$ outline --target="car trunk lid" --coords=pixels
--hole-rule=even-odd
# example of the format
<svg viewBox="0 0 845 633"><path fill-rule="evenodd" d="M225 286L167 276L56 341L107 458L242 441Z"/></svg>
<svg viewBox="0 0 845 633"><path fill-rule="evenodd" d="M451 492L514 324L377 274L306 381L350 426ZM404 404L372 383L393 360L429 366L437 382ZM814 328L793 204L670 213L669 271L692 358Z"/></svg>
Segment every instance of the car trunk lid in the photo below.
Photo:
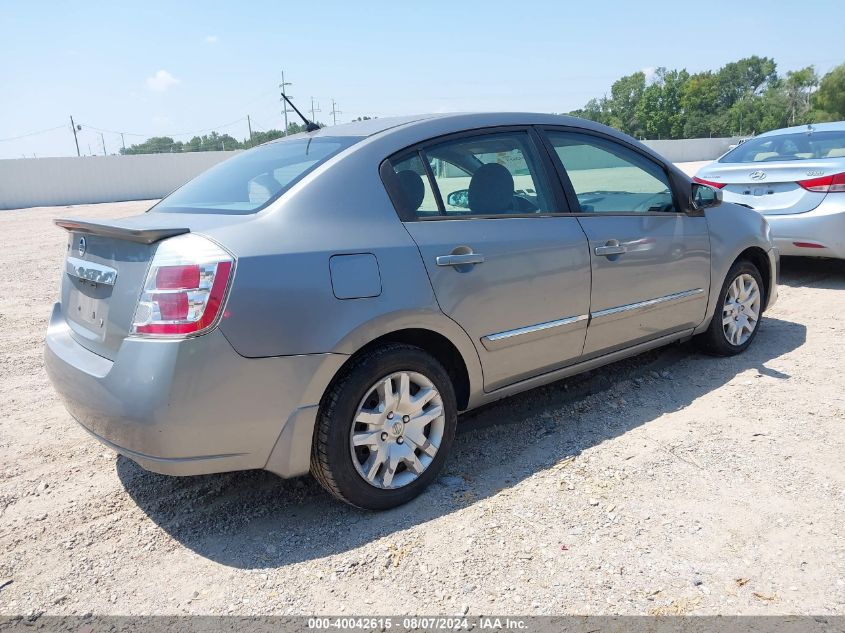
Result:
<svg viewBox="0 0 845 633"><path fill-rule="evenodd" d="M746 205L766 215L795 214L813 210L822 202L826 194L822 192L809 191L797 183L832 173L829 164L822 161L803 160L799 166L794 162L750 163L713 163L704 167L698 174L698 178L723 185L722 190L725 201Z"/></svg>
<svg viewBox="0 0 845 633"><path fill-rule="evenodd" d="M148 270L158 245L162 240L187 233L204 231L223 225L246 220L246 216L227 216L147 213L139 216L98 222L81 219L59 219L54 222L68 231L67 254L62 277L61 300L62 312L74 338L80 345L101 356L114 360L123 341L129 334Z"/></svg>

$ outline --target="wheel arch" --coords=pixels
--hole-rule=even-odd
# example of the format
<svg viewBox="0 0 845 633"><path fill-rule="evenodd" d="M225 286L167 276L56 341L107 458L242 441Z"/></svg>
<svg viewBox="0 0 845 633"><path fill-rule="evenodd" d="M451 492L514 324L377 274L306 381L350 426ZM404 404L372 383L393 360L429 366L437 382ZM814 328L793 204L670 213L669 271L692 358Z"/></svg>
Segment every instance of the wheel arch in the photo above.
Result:
<svg viewBox="0 0 845 633"><path fill-rule="evenodd" d="M762 303L763 308L762 311L766 309L772 289L773 277L772 271L770 270L769 259L766 251L758 246L751 246L742 251L731 263L731 268L736 262L744 260L753 264L758 270L763 280L764 301Z"/></svg>
<svg viewBox="0 0 845 633"><path fill-rule="evenodd" d="M736 253L733 257L715 260L711 269L711 284L706 315L703 321L694 329L694 334L700 334L708 329L714 315L714 310L719 300L719 293L727 275L737 261L749 261L758 269L763 280L763 291L764 295L763 308L764 312L771 303L772 294L776 289L776 271L772 269L768 252L762 246L755 244L747 244L734 251Z"/></svg>
<svg viewBox="0 0 845 633"><path fill-rule="evenodd" d="M352 356L350 360L360 354L386 343L404 343L418 347L437 359L444 368L452 381L459 410L464 410L468 407L470 395L470 383L469 372L465 362L459 350L448 338L434 331L421 328L407 328L385 334L371 341Z"/></svg>
<svg viewBox="0 0 845 633"><path fill-rule="evenodd" d="M400 314L386 315L357 329L346 336L337 347L335 351L349 355L349 359L343 364L326 387L326 391L338 375L342 373L353 359L377 346L393 342L414 345L429 353L443 365L452 380L456 395L459 410L463 411L471 407L475 395L482 390L483 374L478 353L465 331L456 323L441 313L426 311Z"/></svg>

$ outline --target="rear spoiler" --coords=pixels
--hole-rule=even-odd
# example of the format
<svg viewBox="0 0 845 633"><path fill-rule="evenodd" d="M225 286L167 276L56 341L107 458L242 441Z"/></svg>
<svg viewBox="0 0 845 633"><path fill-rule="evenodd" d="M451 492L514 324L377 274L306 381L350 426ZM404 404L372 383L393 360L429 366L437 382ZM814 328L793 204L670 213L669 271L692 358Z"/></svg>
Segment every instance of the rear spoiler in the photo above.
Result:
<svg viewBox="0 0 845 633"><path fill-rule="evenodd" d="M105 224L72 219L55 219L54 224L69 231L101 236L150 245L161 240L190 232L189 228L131 228L110 224Z"/></svg>

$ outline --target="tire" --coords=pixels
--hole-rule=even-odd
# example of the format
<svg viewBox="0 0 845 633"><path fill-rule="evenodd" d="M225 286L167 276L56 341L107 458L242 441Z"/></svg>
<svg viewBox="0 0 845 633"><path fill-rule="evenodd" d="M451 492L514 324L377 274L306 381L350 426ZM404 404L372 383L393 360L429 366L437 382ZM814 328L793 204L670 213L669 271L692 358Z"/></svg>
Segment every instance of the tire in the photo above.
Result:
<svg viewBox="0 0 845 633"><path fill-rule="evenodd" d="M341 501L363 509L384 510L404 504L419 495L438 475L453 444L457 420L457 406L453 385L443 366L429 354L415 346L392 343L361 353L333 382L322 399L315 427L311 459L311 473L323 487ZM425 402L417 412L418 402Z"/></svg>
<svg viewBox="0 0 845 633"><path fill-rule="evenodd" d="M720 291L711 322L707 330L695 338L703 351L717 356L731 356L744 352L756 336L759 329L766 298L761 274L754 264L746 260L739 260L733 264L727 275ZM739 306L733 301L732 295L737 295L735 283L743 284L744 288L750 287L752 278L756 286ZM756 290L756 303L750 300ZM750 315L756 313L756 319L752 321ZM747 327L752 327L750 334ZM740 300L743 292L739 292ZM733 324L729 321L733 317ZM735 334L740 330L740 335Z"/></svg>

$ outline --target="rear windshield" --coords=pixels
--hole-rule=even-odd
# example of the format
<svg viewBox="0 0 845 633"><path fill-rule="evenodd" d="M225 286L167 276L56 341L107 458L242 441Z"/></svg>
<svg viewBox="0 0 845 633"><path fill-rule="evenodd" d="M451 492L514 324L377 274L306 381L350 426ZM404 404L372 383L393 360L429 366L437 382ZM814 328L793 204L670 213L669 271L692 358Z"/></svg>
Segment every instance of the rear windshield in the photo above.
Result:
<svg viewBox="0 0 845 633"><path fill-rule="evenodd" d="M788 161L845 157L845 130L825 131L803 132L753 138L744 142L721 158L719 163L759 163L777 161Z"/></svg>
<svg viewBox="0 0 845 633"><path fill-rule="evenodd" d="M254 213L262 209L279 197L301 178L334 155L358 141L360 137L319 137L315 138L296 138L270 143L242 153L217 165L198 176L168 196L153 208L157 212L181 212L241 215Z"/></svg>

